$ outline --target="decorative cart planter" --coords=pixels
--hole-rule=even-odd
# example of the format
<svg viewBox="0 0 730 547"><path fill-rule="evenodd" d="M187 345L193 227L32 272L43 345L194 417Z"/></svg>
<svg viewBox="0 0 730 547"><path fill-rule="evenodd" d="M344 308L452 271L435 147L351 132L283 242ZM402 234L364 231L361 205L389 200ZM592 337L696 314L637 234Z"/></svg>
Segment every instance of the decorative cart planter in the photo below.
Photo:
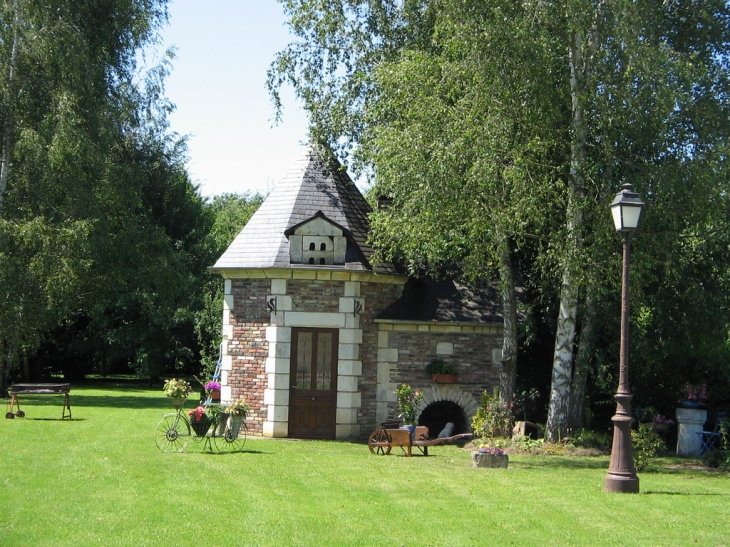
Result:
<svg viewBox="0 0 730 547"><path fill-rule="evenodd" d="M497 455L481 452L472 452L472 460L474 468L480 467L485 468L508 468L508 454Z"/></svg>
<svg viewBox="0 0 730 547"><path fill-rule="evenodd" d="M204 420L197 421L191 420L190 424L192 428L197 436L205 436L209 428L210 428L211 422L208 418Z"/></svg>
<svg viewBox="0 0 730 547"><path fill-rule="evenodd" d="M246 416L241 415L233 414L230 419L231 425L231 430L230 430L232 438L237 438L239 435L241 427Z"/></svg>
<svg viewBox="0 0 730 547"><path fill-rule="evenodd" d="M182 409L185 403L187 398L171 398L172 403L174 408L177 410Z"/></svg>

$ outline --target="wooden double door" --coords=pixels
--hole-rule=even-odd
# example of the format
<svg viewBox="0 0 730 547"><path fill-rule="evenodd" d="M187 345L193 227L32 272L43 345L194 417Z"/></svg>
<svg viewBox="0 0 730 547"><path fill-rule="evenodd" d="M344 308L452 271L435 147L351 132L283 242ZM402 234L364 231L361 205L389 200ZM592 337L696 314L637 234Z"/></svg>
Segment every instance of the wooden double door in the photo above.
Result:
<svg viewBox="0 0 730 547"><path fill-rule="evenodd" d="M289 401L289 436L295 438L335 439L336 427L338 329L292 328L292 340L290 366L291 387Z"/></svg>

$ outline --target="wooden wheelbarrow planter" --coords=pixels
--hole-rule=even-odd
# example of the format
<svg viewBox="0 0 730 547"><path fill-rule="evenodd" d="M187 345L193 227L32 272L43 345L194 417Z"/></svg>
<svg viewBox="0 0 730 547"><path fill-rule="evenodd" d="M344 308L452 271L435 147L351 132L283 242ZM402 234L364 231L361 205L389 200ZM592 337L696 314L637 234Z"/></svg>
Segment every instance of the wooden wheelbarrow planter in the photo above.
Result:
<svg viewBox="0 0 730 547"><path fill-rule="evenodd" d="M41 383L37 384L13 384L8 392L11 395L10 408L6 415L7 420L16 417L25 417L25 412L21 410L18 395L22 394L33 395L41 394L45 395L50 394L60 394L64 395L62 419L68 418L71 419L71 412L69 392L70 392L70 383L60 384ZM13 412L17 405L17 412ZM68 415L65 414L68 410Z"/></svg>
<svg viewBox="0 0 730 547"><path fill-rule="evenodd" d="M428 439L428 428L424 426L417 426L413 438L409 430L394 428L398 426L398 422L383 422L380 429L374 431L370 436L368 440L369 449L373 454L380 455L386 455L390 454L391 448L398 445L406 454L410 458L413 454L413 447L417 448L424 456L428 456L428 447L433 445L442 444L459 441L467 441L473 439L473 434L470 433L441 438L433 439Z"/></svg>

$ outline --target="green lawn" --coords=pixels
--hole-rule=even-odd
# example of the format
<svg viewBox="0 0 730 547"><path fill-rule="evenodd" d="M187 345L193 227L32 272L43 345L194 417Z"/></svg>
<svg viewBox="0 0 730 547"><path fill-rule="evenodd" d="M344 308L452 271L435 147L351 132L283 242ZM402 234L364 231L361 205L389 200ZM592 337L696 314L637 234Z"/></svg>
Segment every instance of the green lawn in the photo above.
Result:
<svg viewBox="0 0 730 547"><path fill-rule="evenodd" d="M191 445L186 453L160 453L152 437L157 420L171 408L161 390L121 385L74 387L70 396L74 419L61 421L61 396L31 396L21 399L27 418L0 421L0 543L1 547L82 546L384 546L568 545L583 546L730 546L730 479L728 475L674 467L688 460L664 459L649 472L640 474L641 495L603 494L602 489L608 458L511 456L509 469L472 469L469 452L452 446L433 446L430 457L405 458L394 450L391 456L372 456L364 444L330 442L248 439L243 453L213 454L201 452L201 445Z"/></svg>

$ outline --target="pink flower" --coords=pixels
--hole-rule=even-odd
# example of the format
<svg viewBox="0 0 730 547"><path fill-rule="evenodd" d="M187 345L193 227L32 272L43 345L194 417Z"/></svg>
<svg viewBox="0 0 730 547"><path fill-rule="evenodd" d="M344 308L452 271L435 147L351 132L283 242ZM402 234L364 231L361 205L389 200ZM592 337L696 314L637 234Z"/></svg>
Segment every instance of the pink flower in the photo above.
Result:
<svg viewBox="0 0 730 547"><path fill-rule="evenodd" d="M205 412L205 408L202 406L198 406L197 408L189 411L188 415L193 421L197 422L201 421L202 417Z"/></svg>

